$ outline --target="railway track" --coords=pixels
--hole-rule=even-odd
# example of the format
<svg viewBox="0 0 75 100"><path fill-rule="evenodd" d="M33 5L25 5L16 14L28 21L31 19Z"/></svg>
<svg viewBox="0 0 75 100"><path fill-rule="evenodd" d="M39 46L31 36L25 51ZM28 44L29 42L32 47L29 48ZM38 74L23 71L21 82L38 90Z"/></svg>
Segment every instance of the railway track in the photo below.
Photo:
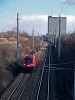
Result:
<svg viewBox="0 0 75 100"><path fill-rule="evenodd" d="M7 97L8 96L10 96L8 95L12 92L10 91L13 91L13 87L14 89L17 85L18 84L21 82L24 76L24 74L22 73L20 74L19 74L17 78L15 80L10 86L9 89L6 89L3 94L1 98L0 99L1 100Z"/></svg>
<svg viewBox="0 0 75 100"><path fill-rule="evenodd" d="M21 77L17 77L19 78L15 80L17 81L14 82L14 84L12 84L9 88L3 95L0 100L35 100L37 92L38 92L38 97L39 95L38 88L40 92L40 89L39 84L41 86L42 79L44 74L44 68L47 56L48 55L44 56L43 54L43 56L45 59L45 61L43 61L44 65L42 68L41 64L39 67L36 67L38 68L31 73L22 73ZM46 53L46 49L45 52L42 53ZM41 74L42 76L40 79ZM39 63L42 64L42 63L43 62Z"/></svg>
<svg viewBox="0 0 75 100"><path fill-rule="evenodd" d="M26 74L23 74L21 78L20 76L20 79L16 80L18 81L14 83L16 83L14 86L14 87L9 86L11 87L9 89L11 90L6 91L6 93L2 96L0 100L20 100L21 97L24 90L27 86L27 85L29 82L32 76L32 72L31 74L30 73Z"/></svg>
<svg viewBox="0 0 75 100"><path fill-rule="evenodd" d="M73 97L71 92L72 92L71 89L72 86L70 86L71 84L70 79L73 83L73 69L74 65L70 63L71 64L53 64L52 52L51 51L49 46L48 49L48 50L44 52L43 50L43 53L42 58L39 59L43 59L44 57L44 61L39 63L38 62L39 66L31 73L21 73L18 77L9 88L4 94L1 98L0 100L70 100L68 99L72 100L74 99L69 99ZM45 56L44 54L45 52Z"/></svg>
<svg viewBox="0 0 75 100"><path fill-rule="evenodd" d="M49 88L50 82L49 84L50 80L50 70L45 71L45 67L47 63L49 64L48 69L50 69L50 52L48 55L49 50L47 50L45 57L45 59L43 67L42 72L40 76L39 82L36 94L35 99L31 99L34 100L49 100L49 92L50 92L49 90L50 86Z"/></svg>
<svg viewBox="0 0 75 100"><path fill-rule="evenodd" d="M40 65L37 69L37 70L34 74L33 78L32 79L28 85L28 86L25 90L24 94L22 96L21 100L35 100L36 98L37 91L39 87L39 83L41 85L40 81L38 80L40 80L40 76L43 75L43 71L44 67L43 67ZM45 54L44 56L44 58L46 58ZM46 52L44 52L45 53L46 55ZM45 60L46 60L47 59L45 59ZM44 61L43 60L43 62L44 62ZM42 80L42 79L41 78L41 80ZM42 69L42 68L43 68L43 69Z"/></svg>

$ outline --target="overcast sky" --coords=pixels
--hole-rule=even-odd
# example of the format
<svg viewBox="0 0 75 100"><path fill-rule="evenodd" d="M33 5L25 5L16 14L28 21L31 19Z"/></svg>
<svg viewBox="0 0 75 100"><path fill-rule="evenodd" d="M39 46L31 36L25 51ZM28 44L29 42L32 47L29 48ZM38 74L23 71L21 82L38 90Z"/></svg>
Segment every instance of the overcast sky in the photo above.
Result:
<svg viewBox="0 0 75 100"><path fill-rule="evenodd" d="M20 17L19 23L19 27L21 31L25 31L29 33L30 35L32 32L32 30L34 26L35 34L38 34L38 32L41 34L46 34L48 29L47 27L48 25L48 16L50 15L55 16L59 16L59 15L67 17L67 32L71 32L75 31L75 10L74 12L75 8L75 0L0 0L0 31L5 31L13 29L15 26L16 28L16 16L18 12L19 14L19 19Z"/></svg>

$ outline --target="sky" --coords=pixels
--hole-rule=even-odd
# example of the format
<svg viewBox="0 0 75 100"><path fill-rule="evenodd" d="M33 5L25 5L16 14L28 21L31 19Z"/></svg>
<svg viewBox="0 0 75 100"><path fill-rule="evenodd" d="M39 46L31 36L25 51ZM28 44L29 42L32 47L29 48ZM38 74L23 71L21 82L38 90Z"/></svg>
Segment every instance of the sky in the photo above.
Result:
<svg viewBox="0 0 75 100"><path fill-rule="evenodd" d="M67 32L71 32L75 31L75 10L74 12L75 8L75 0L0 0L0 31L6 31L11 30L16 28L16 17L18 12L19 14L19 30L21 31L25 31L30 34L32 34L32 29L34 28L35 35L36 34L46 34L48 31L48 16L56 16L58 17L60 15L66 17L67 17Z"/></svg>

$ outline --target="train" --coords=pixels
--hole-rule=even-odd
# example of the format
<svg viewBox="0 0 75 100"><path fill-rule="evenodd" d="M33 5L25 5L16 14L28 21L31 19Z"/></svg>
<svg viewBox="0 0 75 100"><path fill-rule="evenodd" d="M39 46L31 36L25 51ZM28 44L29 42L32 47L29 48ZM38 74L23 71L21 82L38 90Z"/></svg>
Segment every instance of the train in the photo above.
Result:
<svg viewBox="0 0 75 100"><path fill-rule="evenodd" d="M24 67L27 68L36 68L38 60L38 53L37 53L34 51L31 52L24 57Z"/></svg>

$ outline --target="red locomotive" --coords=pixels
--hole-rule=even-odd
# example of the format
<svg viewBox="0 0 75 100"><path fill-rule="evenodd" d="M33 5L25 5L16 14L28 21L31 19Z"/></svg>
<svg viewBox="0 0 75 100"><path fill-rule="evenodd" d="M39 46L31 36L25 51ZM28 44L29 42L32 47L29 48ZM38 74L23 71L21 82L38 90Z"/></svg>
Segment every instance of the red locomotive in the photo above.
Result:
<svg viewBox="0 0 75 100"><path fill-rule="evenodd" d="M25 56L24 61L24 66L27 68L35 68L38 61L38 53L37 53L34 51L31 52Z"/></svg>

